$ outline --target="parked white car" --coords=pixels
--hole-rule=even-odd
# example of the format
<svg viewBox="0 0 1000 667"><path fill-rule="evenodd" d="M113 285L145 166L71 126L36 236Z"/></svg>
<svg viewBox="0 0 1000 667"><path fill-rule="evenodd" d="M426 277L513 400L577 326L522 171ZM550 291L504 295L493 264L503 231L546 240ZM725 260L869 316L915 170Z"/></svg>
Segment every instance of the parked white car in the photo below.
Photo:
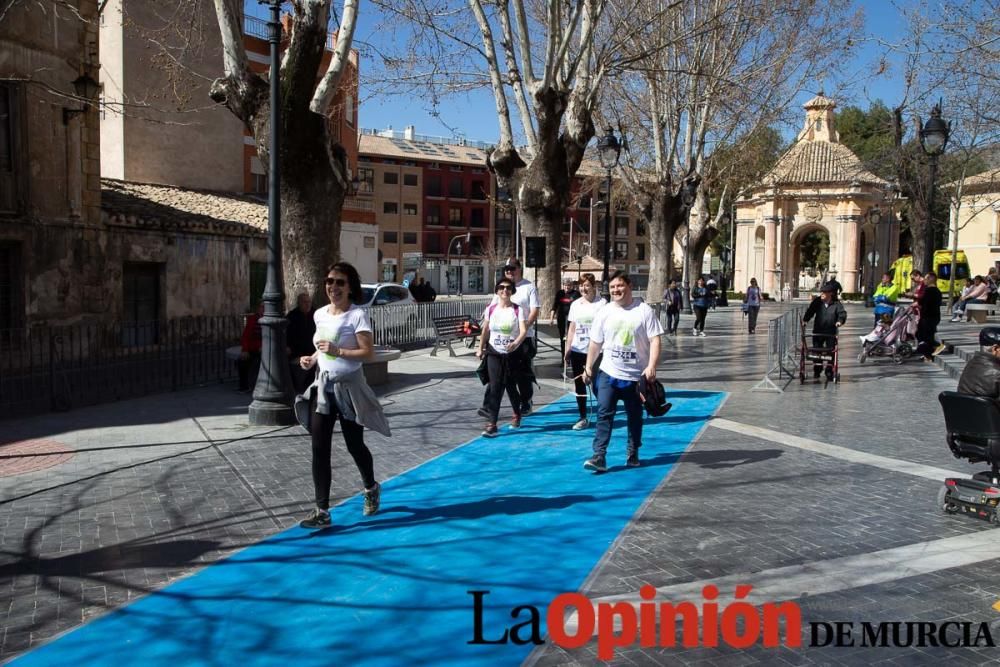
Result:
<svg viewBox="0 0 1000 667"><path fill-rule="evenodd" d="M362 299L358 306L367 307L394 304L410 304L416 302L409 290L401 284L380 282L376 283L362 284Z"/></svg>

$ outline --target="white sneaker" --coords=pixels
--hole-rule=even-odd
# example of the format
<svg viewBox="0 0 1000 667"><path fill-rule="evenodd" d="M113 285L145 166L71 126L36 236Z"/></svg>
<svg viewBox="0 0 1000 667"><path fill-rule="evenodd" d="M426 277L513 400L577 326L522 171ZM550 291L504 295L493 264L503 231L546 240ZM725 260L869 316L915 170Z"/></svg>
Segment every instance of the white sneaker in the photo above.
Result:
<svg viewBox="0 0 1000 667"><path fill-rule="evenodd" d="M695 336L699 336L698 331L696 328L692 330L692 335Z"/></svg>
<svg viewBox="0 0 1000 667"><path fill-rule="evenodd" d="M700 331L698 334L699 336L703 337L707 336L706 335L704 331Z"/></svg>
<svg viewBox="0 0 1000 667"><path fill-rule="evenodd" d="M959 316L955 316L950 319L950 322L956 322L961 321L961 318Z"/></svg>
<svg viewBox="0 0 1000 667"><path fill-rule="evenodd" d="M586 418L582 418L572 426L572 430L578 431L585 429L589 426L589 422Z"/></svg>

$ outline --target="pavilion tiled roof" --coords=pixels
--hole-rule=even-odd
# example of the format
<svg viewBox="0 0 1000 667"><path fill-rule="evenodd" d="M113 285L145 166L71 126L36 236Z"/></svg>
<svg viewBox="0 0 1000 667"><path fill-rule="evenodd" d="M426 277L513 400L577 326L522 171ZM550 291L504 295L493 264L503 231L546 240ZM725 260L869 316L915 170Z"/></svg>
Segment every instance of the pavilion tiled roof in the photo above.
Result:
<svg viewBox="0 0 1000 667"><path fill-rule="evenodd" d="M107 223L145 228L198 233L257 236L267 232L268 212L266 203L257 197L245 194L191 189L171 186L139 183L107 178L102 178L102 217Z"/></svg>
<svg viewBox="0 0 1000 667"><path fill-rule="evenodd" d="M773 168L763 179L764 184L772 185L830 183L848 183L857 182L885 186L887 182L865 168L858 157L848 148L842 144L825 141L812 141L804 140L798 142L781 157Z"/></svg>

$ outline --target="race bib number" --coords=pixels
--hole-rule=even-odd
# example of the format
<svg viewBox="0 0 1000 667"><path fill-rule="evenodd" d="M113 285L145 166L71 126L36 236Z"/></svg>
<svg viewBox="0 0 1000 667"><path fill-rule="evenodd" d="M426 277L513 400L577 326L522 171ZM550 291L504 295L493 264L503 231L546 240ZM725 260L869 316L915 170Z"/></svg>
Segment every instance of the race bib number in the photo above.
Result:
<svg viewBox="0 0 1000 667"><path fill-rule="evenodd" d="M627 362L635 362L637 359L637 351L633 348L616 347L611 347L610 354L610 358L616 360Z"/></svg>

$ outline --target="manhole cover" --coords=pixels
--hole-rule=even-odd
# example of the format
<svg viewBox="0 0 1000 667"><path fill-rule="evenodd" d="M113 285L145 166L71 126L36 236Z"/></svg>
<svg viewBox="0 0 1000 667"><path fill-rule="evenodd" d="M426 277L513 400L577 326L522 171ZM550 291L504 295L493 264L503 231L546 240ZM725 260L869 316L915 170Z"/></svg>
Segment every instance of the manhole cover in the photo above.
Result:
<svg viewBox="0 0 1000 667"><path fill-rule="evenodd" d="M0 477L8 477L44 469L58 465L70 459L73 454L73 450L61 443L51 440L33 439L0 444Z"/></svg>

